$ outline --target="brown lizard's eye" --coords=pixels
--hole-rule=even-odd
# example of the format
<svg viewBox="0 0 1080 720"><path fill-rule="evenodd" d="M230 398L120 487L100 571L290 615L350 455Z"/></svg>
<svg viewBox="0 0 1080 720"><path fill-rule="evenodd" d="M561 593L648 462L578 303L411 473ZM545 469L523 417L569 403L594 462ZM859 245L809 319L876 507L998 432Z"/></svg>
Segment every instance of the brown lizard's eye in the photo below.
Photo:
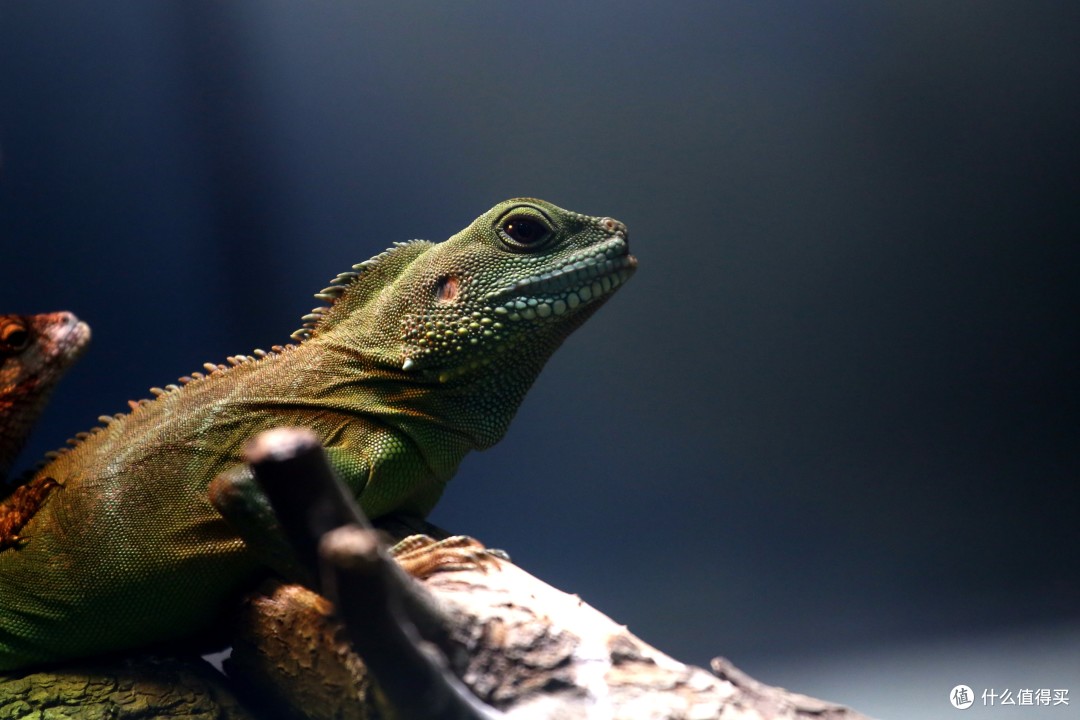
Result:
<svg viewBox="0 0 1080 720"><path fill-rule="evenodd" d="M11 320L0 325L0 351L15 352L23 350L30 343L30 333L27 327L20 320Z"/></svg>
<svg viewBox="0 0 1080 720"><path fill-rule="evenodd" d="M511 246L521 249L532 249L543 245L552 235L551 229L535 218L520 215L510 217L503 221L500 228L503 235Z"/></svg>

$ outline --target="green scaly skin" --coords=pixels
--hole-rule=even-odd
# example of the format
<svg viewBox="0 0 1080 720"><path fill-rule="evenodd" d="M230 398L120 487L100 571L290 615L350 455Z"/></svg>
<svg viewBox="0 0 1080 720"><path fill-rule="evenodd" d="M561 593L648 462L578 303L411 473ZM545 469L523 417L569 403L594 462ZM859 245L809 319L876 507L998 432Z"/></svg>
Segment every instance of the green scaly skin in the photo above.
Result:
<svg viewBox="0 0 1080 720"><path fill-rule="evenodd" d="M87 347L90 337L89 327L67 311L34 315L0 315L0 482L5 479L11 466L56 384Z"/></svg>
<svg viewBox="0 0 1080 720"><path fill-rule="evenodd" d="M467 451L492 446L504 433L525 394L551 353L635 271L637 261L629 255L625 227L615 220L574 214L539 200L519 199L501 203L444 243L404 242L342 275L317 296L331 303L305 317L306 325L294 335L300 344L255 357L239 356L180 386L154 390L157 399L141 402L59 454L34 477L58 483L19 533L19 544L0 551L0 671L187 637L208 626L231 597L261 571L258 560L208 500L207 486L216 476L237 469L244 444L258 432L278 426L309 427L323 442L333 465L371 518L394 511L424 515L432 508Z"/></svg>

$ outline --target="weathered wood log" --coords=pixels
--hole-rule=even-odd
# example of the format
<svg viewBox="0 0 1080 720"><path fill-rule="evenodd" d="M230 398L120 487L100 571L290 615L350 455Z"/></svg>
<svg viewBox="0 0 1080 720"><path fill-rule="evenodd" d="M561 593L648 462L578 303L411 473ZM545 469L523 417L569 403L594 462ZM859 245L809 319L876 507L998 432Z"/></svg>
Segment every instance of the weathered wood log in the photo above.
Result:
<svg viewBox="0 0 1080 720"><path fill-rule="evenodd" d="M865 717L847 708L759 683L718 657L711 671L679 663L653 648L576 597L550 587L509 562L496 559L473 568L436 572L421 582L448 618L451 641L456 649L447 656L448 666L481 701L511 718L606 718L642 720L651 718L856 720ZM329 602L307 589L285 584L251 602L228 669L276 692L283 702L300 708L309 719L352 718L371 720L388 712L348 639L348 635Z"/></svg>
<svg viewBox="0 0 1080 720"><path fill-rule="evenodd" d="M338 611L313 593L294 586L281 586L266 598L251 601L228 669L248 686L263 686L311 717L477 717L634 718L821 718L853 720L863 717L849 709L758 683L718 658L711 672L678 662L651 647L577 597L560 592L466 538L413 540L398 559L423 585L410 578L380 549L376 533L363 519L327 532L326 518L345 519L356 507L327 510L342 493L320 481L314 496L299 497L293 491L301 480L282 481L263 486L274 506L288 502L289 514L279 519L290 537L298 537L306 560L318 544L322 572L309 570L338 602ZM280 432L260 442L284 440L275 448L261 447L254 469L281 461L311 470L318 454L314 442ZM290 489L288 498L275 498L275 485ZM316 514L296 505L308 502L322 509ZM344 697L356 714L330 700ZM290 452L304 455L300 463L289 458ZM304 525L305 516L324 520Z"/></svg>

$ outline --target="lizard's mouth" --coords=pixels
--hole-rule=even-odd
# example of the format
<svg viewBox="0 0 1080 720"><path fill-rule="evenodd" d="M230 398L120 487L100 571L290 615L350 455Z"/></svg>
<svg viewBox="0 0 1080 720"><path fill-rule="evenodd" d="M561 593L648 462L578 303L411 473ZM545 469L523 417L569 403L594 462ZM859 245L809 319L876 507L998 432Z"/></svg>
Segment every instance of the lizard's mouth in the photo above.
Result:
<svg viewBox="0 0 1080 720"><path fill-rule="evenodd" d="M74 344L82 344L88 342L92 333L87 323L78 320L68 331L65 338Z"/></svg>
<svg viewBox="0 0 1080 720"><path fill-rule="evenodd" d="M489 294L484 300L494 305L496 314L507 315L512 320L563 315L581 305L591 303L608 296L631 276L637 268L637 259L629 253L628 241L621 232L611 238L566 258L561 258L554 267L523 279Z"/></svg>
<svg viewBox="0 0 1080 720"><path fill-rule="evenodd" d="M91 336L90 328L86 323L79 320L74 314L64 311L50 314L48 326L45 331L50 339L58 348L62 348L69 357L66 362L74 362L82 353L85 349Z"/></svg>

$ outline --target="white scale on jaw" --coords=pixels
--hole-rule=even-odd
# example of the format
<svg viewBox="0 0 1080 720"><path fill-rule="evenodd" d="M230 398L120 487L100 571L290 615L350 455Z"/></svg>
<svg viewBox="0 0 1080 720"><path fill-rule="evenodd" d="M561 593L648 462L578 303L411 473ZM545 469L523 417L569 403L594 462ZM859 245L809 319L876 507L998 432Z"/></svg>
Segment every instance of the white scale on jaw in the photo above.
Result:
<svg viewBox="0 0 1080 720"><path fill-rule="evenodd" d="M513 298L494 308L494 314L505 316L512 321L560 315L584 302L606 295L629 277L633 261L627 253L627 242L621 234L568 258L558 268L523 279L489 294L484 299L489 302L498 302L508 297Z"/></svg>

